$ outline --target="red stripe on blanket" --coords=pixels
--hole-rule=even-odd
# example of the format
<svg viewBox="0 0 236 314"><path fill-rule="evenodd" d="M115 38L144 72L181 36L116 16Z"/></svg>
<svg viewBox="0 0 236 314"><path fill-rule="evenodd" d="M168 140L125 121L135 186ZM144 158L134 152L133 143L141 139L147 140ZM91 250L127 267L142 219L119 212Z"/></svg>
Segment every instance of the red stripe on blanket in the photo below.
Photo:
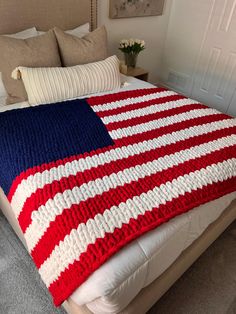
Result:
<svg viewBox="0 0 236 314"><path fill-rule="evenodd" d="M206 124L223 120L227 120L231 118L229 117L224 114L212 114L214 115L205 116L198 118L193 118L186 121L178 122L173 124L149 131L118 139L115 140L116 147L121 147L125 145L130 145L134 144L138 142L142 142L157 137L155 138L162 136L166 134L169 134L180 131L184 131L188 132L189 128L196 127L200 127L205 125Z"/></svg>
<svg viewBox="0 0 236 314"><path fill-rule="evenodd" d="M116 101L120 101L129 98L134 98L149 95L149 94L160 93L168 90L164 88L159 88L155 87L153 88L141 89L137 90L133 90L115 93L113 94L109 94L102 96L96 96L88 98L88 103L92 106L108 103Z"/></svg>
<svg viewBox="0 0 236 314"><path fill-rule="evenodd" d="M188 104L183 106L171 109L161 112L150 114L146 114L143 116L138 117L125 120L106 124L108 131L111 131L124 128L130 127L131 122L132 123L132 127L141 124L169 117L183 113L191 112L191 111L199 109L210 109L200 104L196 104L190 105Z"/></svg>
<svg viewBox="0 0 236 314"><path fill-rule="evenodd" d="M145 101L134 104L128 104L124 106L108 110L100 111L98 109L97 114L102 118L108 116L115 115L126 112L132 111L138 109L142 109L150 106L157 105L161 105L170 102L186 99L186 97L179 95L170 95L172 96L168 96L150 100Z"/></svg>

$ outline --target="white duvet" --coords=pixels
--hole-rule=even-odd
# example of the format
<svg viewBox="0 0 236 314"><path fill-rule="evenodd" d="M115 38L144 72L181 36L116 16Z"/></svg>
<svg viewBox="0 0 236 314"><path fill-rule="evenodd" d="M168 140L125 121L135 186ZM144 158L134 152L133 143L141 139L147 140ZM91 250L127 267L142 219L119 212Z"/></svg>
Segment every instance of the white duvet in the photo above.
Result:
<svg viewBox="0 0 236 314"><path fill-rule="evenodd" d="M74 302L80 305L86 304L89 309L95 313L117 313L126 307L139 292L142 288L148 285L165 271L176 259L193 241L199 237L202 233L211 223L217 219L224 210L236 197L236 193L232 193L219 199L201 206L185 214L181 215L134 241L114 256L90 276L88 280L77 289L71 296ZM152 87L152 85L133 78L122 76L123 86L120 90L126 90ZM0 112L29 106L27 102L19 104L6 106L0 105Z"/></svg>

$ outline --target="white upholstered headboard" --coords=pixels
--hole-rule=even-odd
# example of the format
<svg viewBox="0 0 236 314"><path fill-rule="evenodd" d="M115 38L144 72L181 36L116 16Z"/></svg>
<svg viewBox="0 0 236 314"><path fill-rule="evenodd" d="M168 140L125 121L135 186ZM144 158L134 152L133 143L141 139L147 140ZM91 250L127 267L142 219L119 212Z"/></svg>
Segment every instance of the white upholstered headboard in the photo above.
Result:
<svg viewBox="0 0 236 314"><path fill-rule="evenodd" d="M0 0L0 34L8 34L15 33L34 26L39 30L45 31L56 26L64 30L71 29L90 21L91 31L97 27L97 0Z"/></svg>

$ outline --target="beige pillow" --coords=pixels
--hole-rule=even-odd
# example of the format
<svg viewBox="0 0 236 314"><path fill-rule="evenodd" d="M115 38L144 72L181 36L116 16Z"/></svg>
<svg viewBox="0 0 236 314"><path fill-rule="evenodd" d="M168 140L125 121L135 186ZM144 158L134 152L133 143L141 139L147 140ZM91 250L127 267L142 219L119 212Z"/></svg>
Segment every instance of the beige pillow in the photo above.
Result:
<svg viewBox="0 0 236 314"><path fill-rule="evenodd" d="M54 67L61 66L60 56L59 54L57 42L53 31L50 31L45 34L40 36L27 39L17 39L11 38L4 36L0 36L0 72L2 72L2 77L4 85L8 94L6 102L8 104L20 102L27 100L27 94L25 90L24 85L22 81L16 81L12 79L11 74L14 69L19 66L36 67Z"/></svg>
<svg viewBox="0 0 236 314"><path fill-rule="evenodd" d="M67 34L58 28L54 28L60 51L63 66L73 66L81 64L85 64L98 61L103 60L108 56L107 51L107 35L106 28L103 26L88 34L82 38L68 34Z"/></svg>
<svg viewBox="0 0 236 314"><path fill-rule="evenodd" d="M13 38L23 39L32 38L30 37L38 36L38 33L35 27L32 27L32 28L24 30L24 31L19 32L15 34L11 34L3 35ZM7 94L6 90L2 81L2 75L0 71L0 97L4 98L5 99L0 101L3 102L5 105L5 100L7 96Z"/></svg>
<svg viewBox="0 0 236 314"><path fill-rule="evenodd" d="M113 90L120 88L121 82L120 83L119 60L115 55L105 60L84 65L79 65L72 67L62 68L64 67L50 68L35 68L19 67L14 70L12 74L13 79L23 80L28 96L29 103L32 105L52 103L95 93Z"/></svg>

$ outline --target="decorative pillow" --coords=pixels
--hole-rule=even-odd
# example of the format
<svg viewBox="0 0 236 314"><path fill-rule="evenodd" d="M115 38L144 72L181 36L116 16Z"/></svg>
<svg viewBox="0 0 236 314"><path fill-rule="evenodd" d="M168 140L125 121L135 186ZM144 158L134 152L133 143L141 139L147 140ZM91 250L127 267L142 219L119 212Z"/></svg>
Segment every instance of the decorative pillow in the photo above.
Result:
<svg viewBox="0 0 236 314"><path fill-rule="evenodd" d="M88 34L90 31L90 24L88 23L81 25L74 29L65 31L65 33L73 35L77 37L81 38ZM40 31L38 31L38 35L41 35L45 33L46 32Z"/></svg>
<svg viewBox="0 0 236 314"><path fill-rule="evenodd" d="M37 31L35 27L22 31L15 34L4 35L12 38L25 39L37 36L38 35ZM7 93L3 83L2 80L2 75L0 71L0 97L7 97Z"/></svg>
<svg viewBox="0 0 236 314"><path fill-rule="evenodd" d="M63 66L73 66L81 64L85 64L98 61L104 60L108 56L107 51L107 35L106 28L103 26L88 34L82 38L77 37L69 34L67 34L58 28L54 28L54 30L59 46Z"/></svg>
<svg viewBox="0 0 236 314"><path fill-rule="evenodd" d="M90 94L95 93L113 90L119 88L121 84L120 80L119 65L119 60L115 55L105 60L84 65L76 65L78 66L64 68L60 67L50 68L36 68L18 67L13 71L12 76L14 79L23 80L28 96L28 100L31 106L32 105L52 103Z"/></svg>
<svg viewBox="0 0 236 314"><path fill-rule="evenodd" d="M60 56L59 55L57 42L53 31L50 31L45 34L40 36L27 39L17 39L11 38L4 36L0 36L0 71L2 72L2 76L3 82L8 94L8 97L6 103L8 104L20 102L27 100L27 94L25 90L24 85L22 81L16 81L12 79L11 74L14 69L18 66L39 67L54 67L61 66Z"/></svg>

